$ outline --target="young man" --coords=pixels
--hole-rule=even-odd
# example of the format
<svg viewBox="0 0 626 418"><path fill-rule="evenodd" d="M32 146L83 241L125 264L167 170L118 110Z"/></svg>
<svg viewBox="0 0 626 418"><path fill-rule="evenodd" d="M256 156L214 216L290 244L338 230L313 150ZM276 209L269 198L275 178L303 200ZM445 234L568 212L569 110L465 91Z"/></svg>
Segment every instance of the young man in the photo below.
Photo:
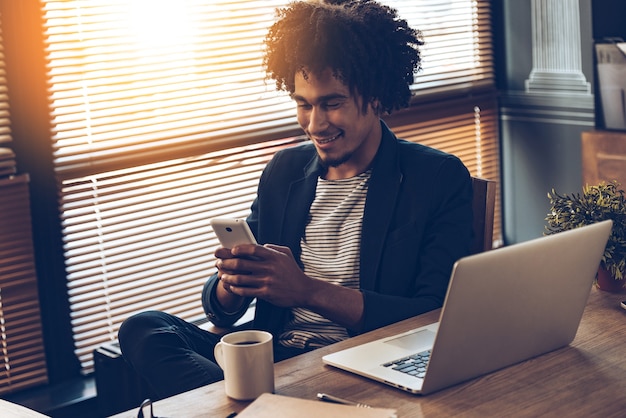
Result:
<svg viewBox="0 0 626 418"><path fill-rule="evenodd" d="M297 106L298 122L311 142L277 153L264 170L248 222L260 245L244 245L216 251L218 272L207 281L201 298L208 317L218 326L230 325L242 316L253 299L257 299L254 328L268 330L274 335L276 361L440 307L443 301L453 263L468 252L472 220L472 187L468 171L458 158L421 145L397 139L381 120L381 115L408 105L414 70L419 69L421 35L396 16L396 11L373 1L298 1L281 10L266 39L265 67L279 89L288 90ZM157 396L164 397L222 379L222 372L214 361L213 348L219 337L162 312L145 312L127 319L118 333L124 356L155 390Z"/></svg>

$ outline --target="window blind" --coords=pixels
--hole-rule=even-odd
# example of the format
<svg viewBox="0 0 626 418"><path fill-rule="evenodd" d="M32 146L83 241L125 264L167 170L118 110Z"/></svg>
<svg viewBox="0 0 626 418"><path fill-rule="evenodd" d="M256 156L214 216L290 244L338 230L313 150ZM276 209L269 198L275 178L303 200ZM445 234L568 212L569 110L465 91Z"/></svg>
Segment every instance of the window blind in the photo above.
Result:
<svg viewBox="0 0 626 418"><path fill-rule="evenodd" d="M12 150L4 147L9 146L12 139L10 125L10 119L1 16L0 17L0 395L5 394L47 382L48 378L43 340L37 281L34 261L29 200L28 175L15 176L15 156Z"/></svg>
<svg viewBox="0 0 626 418"><path fill-rule="evenodd" d="M3 36L1 22L0 20L0 148L11 141L10 128L9 106L8 97L6 74L4 58Z"/></svg>
<svg viewBox="0 0 626 418"><path fill-rule="evenodd" d="M47 382L47 372L40 313L37 280L34 263L29 200L28 175L0 177L0 394L4 394Z"/></svg>
<svg viewBox="0 0 626 418"><path fill-rule="evenodd" d="M203 317L200 296L202 285L215 269L213 251L219 245L208 222L213 217L247 217L262 168L276 151L299 141L294 138L267 142L185 158L170 160L97 175L78 181L67 182L61 191L64 198L63 224L66 243L68 290L72 311L71 317L77 355L86 368L90 368L93 348L117 338L117 331L122 321L132 313L152 309L163 310L191 320Z"/></svg>
<svg viewBox="0 0 626 418"><path fill-rule="evenodd" d="M69 296L76 351L86 374L93 369L91 352L102 343L115 339L122 320L134 312L150 309L164 310L190 320L202 315L199 297L202 284L214 270L213 251L218 244L207 222L213 216L247 216L260 172L276 150L301 141L294 106L286 94L275 92L274 82L266 80L262 65L262 39L275 18L274 9L287 1L227 0L190 0L174 2L163 0L69 0L43 2L54 164L59 186ZM475 90L494 86L488 1L457 0L385 1L425 34L424 71L418 75L415 88L417 103L404 114L409 119L421 108L419 102L437 97L465 97ZM454 131L458 122L469 132L477 133L476 119L489 120L487 109L476 112L473 104L469 107L470 125L448 116L446 129Z"/></svg>
<svg viewBox="0 0 626 418"><path fill-rule="evenodd" d="M64 179L172 158L192 156L204 152L249 143L252 135L256 142L297 133L294 110L287 96L275 94L273 84L266 81L261 67L262 45L260 41L274 18L274 9L285 2L273 0L248 1L88 0L45 2L45 14L51 108L54 127L53 138L56 168L59 178Z"/></svg>
<svg viewBox="0 0 626 418"><path fill-rule="evenodd" d="M426 44L421 48L423 59L423 70L417 77L413 90L420 96L453 91L458 95L461 90L493 85L494 75L490 1L455 0L393 0L382 2L399 10L399 15L408 21L410 25L422 31Z"/></svg>

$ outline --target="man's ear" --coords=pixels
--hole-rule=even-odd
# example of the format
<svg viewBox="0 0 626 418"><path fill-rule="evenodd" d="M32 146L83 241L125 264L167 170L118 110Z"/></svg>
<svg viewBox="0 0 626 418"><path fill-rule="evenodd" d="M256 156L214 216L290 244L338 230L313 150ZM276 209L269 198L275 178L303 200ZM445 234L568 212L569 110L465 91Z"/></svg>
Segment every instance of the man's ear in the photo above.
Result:
<svg viewBox="0 0 626 418"><path fill-rule="evenodd" d="M382 112L380 101L377 99L372 99L370 102L370 106L372 110L376 115L381 116Z"/></svg>

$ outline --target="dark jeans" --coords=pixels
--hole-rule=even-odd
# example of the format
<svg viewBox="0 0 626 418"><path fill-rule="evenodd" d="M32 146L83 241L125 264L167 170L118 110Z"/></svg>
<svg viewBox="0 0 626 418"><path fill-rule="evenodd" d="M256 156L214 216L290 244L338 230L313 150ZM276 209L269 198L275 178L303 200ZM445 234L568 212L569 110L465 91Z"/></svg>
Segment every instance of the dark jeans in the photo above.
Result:
<svg viewBox="0 0 626 418"><path fill-rule="evenodd" d="M175 316L160 311L147 311L132 316L125 320L120 328L118 335L123 357L149 384L155 397L159 399L212 383L223 379L223 373L220 367L216 364L214 356L214 347L220 339L219 335L206 331ZM285 349L274 346L274 360L278 361L301 354L302 350Z"/></svg>

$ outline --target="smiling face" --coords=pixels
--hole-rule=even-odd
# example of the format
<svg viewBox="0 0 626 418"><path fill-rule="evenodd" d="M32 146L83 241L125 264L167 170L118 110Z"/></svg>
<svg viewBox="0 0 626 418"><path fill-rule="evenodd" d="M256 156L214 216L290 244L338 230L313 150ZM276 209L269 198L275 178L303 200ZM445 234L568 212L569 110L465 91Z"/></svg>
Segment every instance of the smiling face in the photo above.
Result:
<svg viewBox="0 0 626 418"><path fill-rule="evenodd" d="M292 97L297 105L297 119L301 127L314 144L321 160L327 168L325 178L330 179L350 178L367 170L377 151L382 135L380 120L370 103L363 114L362 100L360 96L354 96L343 82L334 77L331 70L327 70L317 76L308 71L306 80L302 72L297 72L295 78L295 87Z"/></svg>

